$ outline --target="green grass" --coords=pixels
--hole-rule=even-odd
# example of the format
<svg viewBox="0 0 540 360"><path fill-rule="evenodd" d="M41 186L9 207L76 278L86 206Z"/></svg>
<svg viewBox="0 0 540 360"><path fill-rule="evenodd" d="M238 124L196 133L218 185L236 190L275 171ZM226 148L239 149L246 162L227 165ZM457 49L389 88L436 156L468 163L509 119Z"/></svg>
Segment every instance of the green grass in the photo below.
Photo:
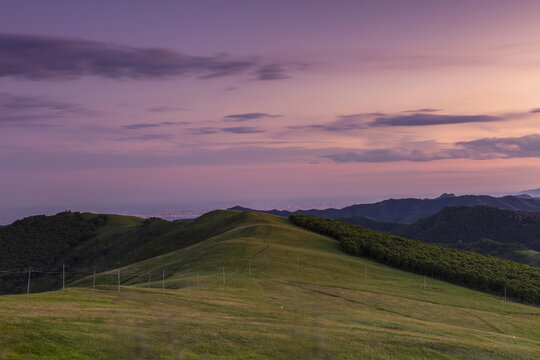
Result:
<svg viewBox="0 0 540 360"><path fill-rule="evenodd" d="M534 359L540 351L540 309L511 302L504 303L495 296L428 279L428 290L423 290L424 278L363 259L344 254L337 241L293 226L285 219L267 214L229 212L212 212L204 221L215 227L207 239L176 251L121 268L123 283L120 294L116 290L116 273L98 275L95 295L88 287L92 278L84 278L71 285L64 294L60 291L31 294L28 304L24 295L0 296L0 359L327 359ZM161 290L161 268L166 270L165 290ZM151 290L147 289L148 271L152 271ZM197 270L200 277L200 289L195 288ZM251 260L252 274L248 276L247 260ZM225 266L226 284L222 283L222 266ZM301 266L296 270L297 256ZM266 270L266 254L270 264ZM203 232L204 222L198 225ZM363 279L367 268L367 282Z"/></svg>
<svg viewBox="0 0 540 360"><path fill-rule="evenodd" d="M518 261L532 265L538 267L540 267L540 252L539 252L532 250L519 250L521 251L516 251L514 255L516 257L516 261Z"/></svg>

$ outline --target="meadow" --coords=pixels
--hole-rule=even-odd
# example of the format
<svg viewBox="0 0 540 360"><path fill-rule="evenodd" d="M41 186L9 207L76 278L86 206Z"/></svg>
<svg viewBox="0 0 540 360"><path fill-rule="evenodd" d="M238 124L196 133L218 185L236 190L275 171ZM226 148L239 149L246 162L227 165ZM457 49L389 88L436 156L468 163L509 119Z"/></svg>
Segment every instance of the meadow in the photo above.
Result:
<svg viewBox="0 0 540 360"><path fill-rule="evenodd" d="M95 291L91 275L69 284L65 292L61 290L30 294L28 303L25 294L0 296L0 359L343 359L535 359L540 351L540 308L502 300L499 296L480 292L395 269L364 258L347 255L336 240L294 226L285 218L257 213L224 211L215 213L206 225L214 227L208 238L178 250L121 267L121 290L117 288L117 270L97 274ZM229 226L218 231L219 218L227 217ZM166 274L163 290L162 271Z"/></svg>

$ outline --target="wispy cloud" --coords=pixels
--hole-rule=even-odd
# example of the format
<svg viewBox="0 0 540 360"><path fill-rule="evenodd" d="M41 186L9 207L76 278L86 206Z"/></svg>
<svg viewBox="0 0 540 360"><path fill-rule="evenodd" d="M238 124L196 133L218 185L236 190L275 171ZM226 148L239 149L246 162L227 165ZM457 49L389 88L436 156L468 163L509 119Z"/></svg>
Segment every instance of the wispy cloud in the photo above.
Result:
<svg viewBox="0 0 540 360"><path fill-rule="evenodd" d="M229 127L223 128L211 127L207 127L189 128L185 130L194 135L207 135L225 132L227 133L242 134L248 134L263 133L267 131L259 128L246 126L240 126L238 127Z"/></svg>
<svg viewBox="0 0 540 360"><path fill-rule="evenodd" d="M359 129L363 129L367 127L367 122L375 116L385 115L381 113L360 113L356 114L345 115L339 116L335 121L324 124L316 124L300 126L289 126L288 128L292 129L303 130L318 130L334 132L350 131Z"/></svg>
<svg viewBox="0 0 540 360"><path fill-rule="evenodd" d="M222 131L231 133L240 134L245 134L262 133L266 132L265 130L253 127L245 126L242 126L238 127L233 127L223 128Z"/></svg>
<svg viewBox="0 0 540 360"><path fill-rule="evenodd" d="M409 161L422 162L447 158L441 154L429 155L418 149L406 149L401 148L397 149L376 149L370 150L352 151L332 154L323 156L338 163L361 162L366 162L373 163L380 162Z"/></svg>
<svg viewBox="0 0 540 360"><path fill-rule="evenodd" d="M408 115L398 114L372 113L361 113L338 116L336 120L328 123L297 126L289 126L290 129L311 130L317 130L333 132L343 132L378 127L402 127L448 125L454 124L477 123L493 122L506 120L507 118L523 116L525 114L515 114L499 116L485 115L461 115L437 114L431 113L439 110L433 109L419 109L424 111L422 112L417 111Z"/></svg>
<svg viewBox="0 0 540 360"><path fill-rule="evenodd" d="M190 124L189 122L185 122L181 121L176 122L164 121L165 122L153 123L140 123L125 125L123 127L124 129L133 130L148 128L162 127L166 126L185 125Z"/></svg>
<svg viewBox="0 0 540 360"><path fill-rule="evenodd" d="M483 138L471 141L456 142L450 146L442 144L430 144L431 146L414 145L399 144L394 148L368 149L335 152L322 156L339 163L360 162L381 162L408 161L419 162L446 159L499 159L522 158L535 158L540 157L540 134L531 134L520 137L492 138Z"/></svg>
<svg viewBox="0 0 540 360"><path fill-rule="evenodd" d="M206 135L219 133L221 130L221 129L214 127L200 127L196 128L189 128L185 130L194 135Z"/></svg>
<svg viewBox="0 0 540 360"><path fill-rule="evenodd" d="M531 109L530 113L540 113L540 108L536 108L532 110Z"/></svg>
<svg viewBox="0 0 540 360"><path fill-rule="evenodd" d="M56 119L68 116L77 115L88 115L94 113L79 105L50 99L44 97L28 96L13 95L5 93L0 93L0 123L15 125L21 125L28 126L33 124L37 126L41 126L45 125L42 120Z"/></svg>
<svg viewBox="0 0 540 360"><path fill-rule="evenodd" d="M438 112L442 110L440 109L427 108L423 108L421 109L411 110L407 110L403 112L411 113L428 112Z"/></svg>
<svg viewBox="0 0 540 360"><path fill-rule="evenodd" d="M477 159L510 158L540 157L540 134L532 134L521 137L491 138L483 138L472 141L458 142L456 144L464 149L467 157Z"/></svg>
<svg viewBox="0 0 540 360"><path fill-rule="evenodd" d="M143 134L145 135L127 136L129 137L118 138L117 141L131 141L135 140L140 141L161 140L170 139L170 135L156 134Z"/></svg>
<svg viewBox="0 0 540 360"><path fill-rule="evenodd" d="M235 121L240 122L264 118L271 118L282 117L282 115L269 114L265 113L256 112L252 112L250 113L232 114L224 116L224 119L230 121Z"/></svg>
<svg viewBox="0 0 540 360"><path fill-rule="evenodd" d="M159 113L164 112L185 111L189 111L189 109L185 108L172 107L166 106L157 106L146 109L148 110L146 111Z"/></svg>
<svg viewBox="0 0 540 360"><path fill-rule="evenodd" d="M424 126L437 125L458 124L467 123L490 122L503 120L504 118L486 115L446 115L436 114L414 113L415 114L400 116L387 116L379 117L367 124L372 127L379 126Z"/></svg>
<svg viewBox="0 0 540 360"><path fill-rule="evenodd" d="M290 77L287 73L283 65L279 64L268 64L270 65L265 65L258 67L255 71L257 81L258 80L275 80L286 79Z"/></svg>
<svg viewBox="0 0 540 360"><path fill-rule="evenodd" d="M85 76L96 76L109 78L145 79L168 78L173 76L192 75L204 79L239 74L256 73L256 80L275 80L288 78L284 64L273 63L267 64L258 60L237 58L226 55L204 56L193 56L162 48L141 48L72 38L13 34L0 34L0 77L12 77L31 80L60 80L75 79Z"/></svg>

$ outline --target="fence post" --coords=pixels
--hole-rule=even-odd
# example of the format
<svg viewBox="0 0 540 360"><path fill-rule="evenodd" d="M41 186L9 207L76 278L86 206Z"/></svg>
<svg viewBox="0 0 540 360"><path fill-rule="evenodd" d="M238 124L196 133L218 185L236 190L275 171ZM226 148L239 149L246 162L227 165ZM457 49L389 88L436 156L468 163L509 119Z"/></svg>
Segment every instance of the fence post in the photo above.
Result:
<svg viewBox="0 0 540 360"><path fill-rule="evenodd" d="M27 292L27 298L26 300L28 303L29 299L30 289L31 273L31 267L29 267L28 277Z"/></svg>
<svg viewBox="0 0 540 360"><path fill-rule="evenodd" d="M298 272L299 268L299 256L297 256L296 269Z"/></svg>
<svg viewBox="0 0 540 360"><path fill-rule="evenodd" d="M199 289L199 271L197 271L197 289Z"/></svg>
<svg viewBox="0 0 540 360"><path fill-rule="evenodd" d="M149 293L150 286L150 282L151 274L149 271L148 276L148 280L147 293Z"/></svg>
<svg viewBox="0 0 540 360"><path fill-rule="evenodd" d="M117 273L118 275L118 292L120 292L120 269L119 268Z"/></svg>
<svg viewBox="0 0 540 360"><path fill-rule="evenodd" d="M248 260L249 275L250 277L251 275L251 260Z"/></svg>
<svg viewBox="0 0 540 360"><path fill-rule="evenodd" d="M225 270L223 265L223 285L225 285Z"/></svg>
<svg viewBox="0 0 540 360"><path fill-rule="evenodd" d="M96 267L94 264L93 269L93 294L95 294L96 277Z"/></svg>
<svg viewBox="0 0 540 360"><path fill-rule="evenodd" d="M165 278L164 273L164 269L162 269L162 290L166 289L165 288L165 281L164 283Z"/></svg>
<svg viewBox="0 0 540 360"><path fill-rule="evenodd" d="M62 271L62 290L64 293L65 289L65 265L63 262Z"/></svg>

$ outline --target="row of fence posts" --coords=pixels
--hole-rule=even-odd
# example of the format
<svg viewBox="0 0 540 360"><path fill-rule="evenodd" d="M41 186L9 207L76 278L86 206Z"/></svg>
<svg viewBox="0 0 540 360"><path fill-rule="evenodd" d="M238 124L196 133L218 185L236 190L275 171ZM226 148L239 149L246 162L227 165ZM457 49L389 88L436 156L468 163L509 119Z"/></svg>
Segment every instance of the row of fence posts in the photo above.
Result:
<svg viewBox="0 0 540 360"><path fill-rule="evenodd" d="M32 268L30 266L28 273L27 294L26 300L29 301ZM96 284L96 267L94 264L93 268L92 289L93 294L95 294ZM117 291L121 293L121 273L120 269L117 269ZM65 264L62 264L62 292L65 292ZM224 286L226 283L225 266L222 266L222 282ZM162 290L165 290L165 272L162 268ZM200 273L201 272L197 271L197 279L196 286L198 290L200 287ZM151 274L149 271L148 275L147 294L150 289L151 278ZM297 256L296 261L296 270L299 271L300 267L300 258L301 257ZM268 271L269 265L268 256L269 255L265 254L265 266ZM251 276L251 260L248 260L248 276L252 277ZM367 267L364 267L364 281L367 281ZM189 288L189 278L186 283L186 288ZM426 286L424 276L424 291Z"/></svg>
<svg viewBox="0 0 540 360"><path fill-rule="evenodd" d="M31 278L32 268L29 266L28 273L27 292L26 301L29 301ZM92 289L93 294L95 294L96 282L96 267L94 264L93 268ZM117 291L121 293L121 272L119 268L117 270ZM62 264L62 292L65 292L65 264ZM224 286L226 283L225 270L225 266L222 267L222 280ZM162 289L165 290L165 272L162 268ZM269 268L268 254L265 252L265 265L267 271ZM149 271L148 275L148 279L147 292L149 292L151 279L151 274ZM197 289L201 288L200 287L200 274L197 270ZM248 260L248 276L251 276L251 260ZM296 266L296 270L299 271L300 258L301 257L297 256ZM186 283L186 288L190 287L189 286L189 278Z"/></svg>
<svg viewBox="0 0 540 360"><path fill-rule="evenodd" d="M32 268L29 266L28 273L28 277L26 299L27 303L29 300ZM94 264L93 268L92 291L95 295L96 281L96 267ZM117 288L118 292L121 292L121 274L120 269L117 269ZM65 292L65 264L62 264L62 292ZM222 269L222 282L224 286L226 284L225 267L223 264ZM165 290L165 270L162 268L162 290ZM197 270L197 275L196 288L200 289L200 274ZM269 268L268 254L265 252L265 265L267 271ZM296 270L299 271L300 265L300 257L296 256ZM148 277L147 293L150 290L151 274L149 271ZM248 260L248 276L251 277L251 260ZM364 266L364 282L367 282L367 266ZM423 288L425 292L427 289L427 277L425 274ZM431 281L429 285L430 289L430 302L432 302L433 294ZM506 285L504 288L504 302L507 302L507 296ZM189 279L186 279L186 286L188 293L189 291ZM504 305L503 303L501 311L504 311Z"/></svg>

